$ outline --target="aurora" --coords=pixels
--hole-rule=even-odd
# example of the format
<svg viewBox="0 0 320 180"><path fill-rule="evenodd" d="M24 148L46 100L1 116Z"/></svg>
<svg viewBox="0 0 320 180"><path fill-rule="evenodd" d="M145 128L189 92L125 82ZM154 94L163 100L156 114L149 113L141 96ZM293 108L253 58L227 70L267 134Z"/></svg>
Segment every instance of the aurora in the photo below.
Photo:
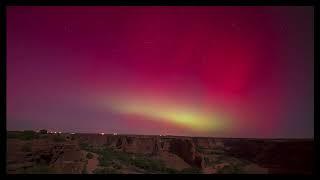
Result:
<svg viewBox="0 0 320 180"><path fill-rule="evenodd" d="M228 137L255 137L267 138L288 137L292 138L313 137L314 119L314 56L313 7L302 7L240 6L236 7L226 6L180 6L160 6L156 7L134 6L69 7L9 6L7 10L7 119L6 124L8 130L42 129L59 129L59 131L100 133L139 134L161 134L166 133L174 135Z"/></svg>
<svg viewBox="0 0 320 180"><path fill-rule="evenodd" d="M176 105L174 106L169 103L167 105L154 102L142 102L138 100L134 101L126 102L126 100L122 98L122 100L114 100L110 103L105 106L113 111L122 114L131 115L135 115L144 116L145 119L156 121L164 121L178 125L187 128L191 130L209 133L219 129L225 128L228 122L226 118L221 116L217 113L212 112L206 112L198 110L194 107L187 107L184 105Z"/></svg>

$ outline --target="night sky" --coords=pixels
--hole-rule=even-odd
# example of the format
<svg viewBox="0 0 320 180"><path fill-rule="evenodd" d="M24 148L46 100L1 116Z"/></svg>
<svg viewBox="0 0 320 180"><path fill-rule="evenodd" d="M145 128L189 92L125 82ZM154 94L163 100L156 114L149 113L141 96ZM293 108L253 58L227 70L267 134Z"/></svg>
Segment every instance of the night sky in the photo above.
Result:
<svg viewBox="0 0 320 180"><path fill-rule="evenodd" d="M20 7L10 6L7 11L7 130L44 129L77 132L140 134L165 134L195 136L274 138L313 138L314 129L314 86L313 7L262 7L217 7L137 7L34 7L30 6Z"/></svg>

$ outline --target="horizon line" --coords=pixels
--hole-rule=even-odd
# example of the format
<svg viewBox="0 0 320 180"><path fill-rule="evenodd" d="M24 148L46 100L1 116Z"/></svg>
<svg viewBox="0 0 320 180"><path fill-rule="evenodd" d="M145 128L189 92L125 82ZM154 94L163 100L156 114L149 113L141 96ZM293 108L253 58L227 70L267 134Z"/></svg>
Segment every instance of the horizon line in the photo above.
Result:
<svg viewBox="0 0 320 180"><path fill-rule="evenodd" d="M54 131L57 132L61 132L61 134L67 134L65 133L73 134L71 133L80 134L93 134L102 135L101 133L105 133L103 135L113 135L116 133L117 136L151 136L172 137L189 137L194 138L192 137L199 138L206 138L225 139L255 139L274 140L289 140L287 139L296 140L304 140L302 139L314 140L314 137L277 137L271 138L265 137L237 137L217 136L198 136L196 135L192 136L188 135L184 135L164 134L135 134L119 133L115 132L111 133L99 132L86 132L66 131ZM36 132L42 130L40 129L34 130L30 129L26 129L24 130L5 130L8 132L15 132L30 131L34 131ZM46 129L49 133L50 131Z"/></svg>

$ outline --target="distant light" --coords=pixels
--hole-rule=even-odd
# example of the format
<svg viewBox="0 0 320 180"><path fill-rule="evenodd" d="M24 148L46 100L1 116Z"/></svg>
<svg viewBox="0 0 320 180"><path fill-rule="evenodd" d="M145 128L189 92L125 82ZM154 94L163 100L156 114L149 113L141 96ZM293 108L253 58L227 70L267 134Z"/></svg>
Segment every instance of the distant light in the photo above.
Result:
<svg viewBox="0 0 320 180"><path fill-rule="evenodd" d="M117 135L117 133L113 133L113 135Z"/></svg>
<svg viewBox="0 0 320 180"><path fill-rule="evenodd" d="M57 133L61 134L61 132L59 132Z"/></svg>
<svg viewBox="0 0 320 180"><path fill-rule="evenodd" d="M99 133L102 135L104 135L104 133Z"/></svg>
<svg viewBox="0 0 320 180"><path fill-rule="evenodd" d="M54 132L54 134L57 134L57 132Z"/></svg>
<svg viewBox="0 0 320 180"><path fill-rule="evenodd" d="M76 133L72 133L70 134L74 134Z"/></svg>

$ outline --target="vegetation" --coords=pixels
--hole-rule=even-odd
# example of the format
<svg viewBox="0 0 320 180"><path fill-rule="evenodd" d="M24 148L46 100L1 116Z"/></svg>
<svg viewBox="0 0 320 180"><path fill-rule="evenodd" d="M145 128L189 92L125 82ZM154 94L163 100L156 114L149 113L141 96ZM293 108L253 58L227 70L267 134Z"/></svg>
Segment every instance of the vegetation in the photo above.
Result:
<svg viewBox="0 0 320 180"><path fill-rule="evenodd" d="M86 150L88 149L89 145L88 144L84 142L80 142L79 145L81 149Z"/></svg>
<svg viewBox="0 0 320 180"><path fill-rule="evenodd" d="M164 164L161 161L152 159L146 157L140 156L139 158L139 156L134 159L131 159L131 164L135 166L145 170L150 171L162 172L165 168Z"/></svg>
<svg viewBox="0 0 320 180"><path fill-rule="evenodd" d="M81 149L89 152L92 152L100 154L101 152L99 149L95 148L91 145L87 143L83 142L80 142L79 145Z"/></svg>
<svg viewBox="0 0 320 180"><path fill-rule="evenodd" d="M104 148L99 154L99 158L98 158L100 166L109 166L113 160L118 160L125 163L128 162L130 162L130 158L129 154L121 152L117 152L110 150L112 149Z"/></svg>
<svg viewBox="0 0 320 180"><path fill-rule="evenodd" d="M115 169L120 169L122 168L120 164L122 164L134 166L142 169L148 172L155 173L176 173L177 171L173 169L167 168L166 168L164 164L161 160L157 160L152 158L145 155L133 154L123 152L115 151L111 150L113 149L105 148L99 154L99 165L102 166L107 167L111 167L111 166Z"/></svg>

